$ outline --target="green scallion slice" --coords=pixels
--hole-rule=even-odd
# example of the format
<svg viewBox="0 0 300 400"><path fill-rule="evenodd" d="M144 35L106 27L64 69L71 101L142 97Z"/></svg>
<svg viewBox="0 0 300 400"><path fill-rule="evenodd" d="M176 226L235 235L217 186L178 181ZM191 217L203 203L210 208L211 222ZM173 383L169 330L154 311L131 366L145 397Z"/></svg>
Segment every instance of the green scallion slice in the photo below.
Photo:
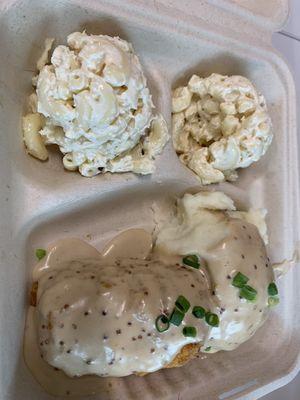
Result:
<svg viewBox="0 0 300 400"><path fill-rule="evenodd" d="M195 327L189 326L187 326L183 328L182 332L185 337L196 337L197 333L197 331Z"/></svg>
<svg viewBox="0 0 300 400"><path fill-rule="evenodd" d="M201 319L205 317L206 311L203 307L199 306L194 306L192 312L193 315L197 318Z"/></svg>
<svg viewBox="0 0 300 400"><path fill-rule="evenodd" d="M43 259L46 255L46 250L44 249L38 248L37 250L36 248L35 254L38 260L39 260Z"/></svg>
<svg viewBox="0 0 300 400"><path fill-rule="evenodd" d="M268 298L268 305L269 307L273 307L279 304L280 301L278 296L272 296Z"/></svg>
<svg viewBox="0 0 300 400"><path fill-rule="evenodd" d="M168 319L166 315L162 314L158 316L155 321L155 326L158 332L164 332L169 329L170 324Z"/></svg>
<svg viewBox="0 0 300 400"><path fill-rule="evenodd" d="M274 296L278 295L278 290L276 284L273 282L269 284L268 289L268 295L270 296Z"/></svg>
<svg viewBox="0 0 300 400"><path fill-rule="evenodd" d="M184 318L184 313L177 308L175 307L171 315L169 322L174 325L179 326Z"/></svg>
<svg viewBox="0 0 300 400"><path fill-rule="evenodd" d="M183 257L183 260L182 260L184 264L194 268L197 269L201 268L200 267L199 259L197 255L195 254L185 255L187 256Z"/></svg>
<svg viewBox="0 0 300 400"><path fill-rule="evenodd" d="M189 310L190 306L190 303L184 296L180 295L177 299L175 303L176 307L181 311L184 313L185 313Z"/></svg>
<svg viewBox="0 0 300 400"><path fill-rule="evenodd" d="M248 285L246 285L241 288L239 293L240 297L241 297L249 301L255 301L257 296L257 291L252 287Z"/></svg>
<svg viewBox="0 0 300 400"><path fill-rule="evenodd" d="M234 277L232 283L232 285L236 287L241 288L246 285L249 280L249 278L240 272L238 272Z"/></svg>
<svg viewBox="0 0 300 400"><path fill-rule="evenodd" d="M209 346L205 348L204 351L209 352L211 350L211 346Z"/></svg>
<svg viewBox="0 0 300 400"><path fill-rule="evenodd" d="M205 320L207 324L213 327L218 327L219 325L219 319L218 315L215 314L210 312L207 312L205 315Z"/></svg>

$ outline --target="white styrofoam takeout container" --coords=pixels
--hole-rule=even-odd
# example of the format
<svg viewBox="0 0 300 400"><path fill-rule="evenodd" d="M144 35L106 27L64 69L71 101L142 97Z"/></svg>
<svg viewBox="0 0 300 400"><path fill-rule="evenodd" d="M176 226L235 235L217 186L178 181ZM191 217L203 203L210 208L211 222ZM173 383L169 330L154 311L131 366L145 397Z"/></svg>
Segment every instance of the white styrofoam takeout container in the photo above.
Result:
<svg viewBox="0 0 300 400"><path fill-rule="evenodd" d="M144 66L157 108L170 123L171 88L186 80L193 72L206 76L213 72L244 75L253 81L266 98L274 125L274 141L268 153L261 161L240 173L239 180L233 184L227 183L210 188L218 188L233 197L240 208L263 207L268 208L268 223L270 235L269 253L273 262L289 257L299 236L298 229L299 218L298 163L295 112L295 94L292 77L285 63L271 46L271 33L281 27L287 15L287 2L283 0L156 0L151 1L133 0L1 0L0 5L0 41L1 45L0 84L0 170L1 182L0 205L1 221L0 244L0 399L25 400L52 398L36 383L24 364L22 353L22 340L35 248L42 247L59 238L69 236L82 238L99 247L118 232L132 226L153 228L152 204L162 209L187 189L199 189L199 183L193 174L180 163L170 143L157 161L157 172L150 177L139 177L131 174L98 176L91 179L83 178L78 174L64 171L58 151L53 151L48 162L42 163L26 155L21 140L21 116L37 59L41 52L45 37L55 37L58 43L63 43L67 35L74 31L86 29L89 33L117 35L132 42ZM251 340L232 352L221 352L202 360L198 358L182 368L160 371L141 378L133 376L121 379L103 379L103 392L99 399L221 399L254 399L286 383L294 377L300 366L300 319L298 310L300 305L297 288L300 283L300 273L295 268L280 283L281 302L268 321Z"/></svg>

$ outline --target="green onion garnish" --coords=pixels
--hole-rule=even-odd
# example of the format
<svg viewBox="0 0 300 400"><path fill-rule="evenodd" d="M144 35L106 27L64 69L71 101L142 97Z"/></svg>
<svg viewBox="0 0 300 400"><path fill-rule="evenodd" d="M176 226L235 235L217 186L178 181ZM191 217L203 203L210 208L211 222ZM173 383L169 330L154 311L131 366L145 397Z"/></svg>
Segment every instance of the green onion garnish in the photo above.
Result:
<svg viewBox="0 0 300 400"><path fill-rule="evenodd" d="M234 277L232 283L232 285L236 287L241 288L246 285L249 280L249 278L240 272L238 272Z"/></svg>
<svg viewBox="0 0 300 400"><path fill-rule="evenodd" d="M185 337L196 337L197 333L197 331L195 327L189 326L187 326L183 328L182 332Z"/></svg>
<svg viewBox="0 0 300 400"><path fill-rule="evenodd" d="M45 257L46 254L46 250L44 249L38 248L37 250L36 248L35 254L38 260L40 260Z"/></svg>
<svg viewBox="0 0 300 400"><path fill-rule="evenodd" d="M268 298L268 305L269 307L273 307L279 304L280 300L279 301L279 297L276 296L272 296Z"/></svg>
<svg viewBox="0 0 300 400"><path fill-rule="evenodd" d="M278 290L276 284L273 282L269 284L268 289L268 295L270 296L274 296L278 295Z"/></svg>
<svg viewBox="0 0 300 400"><path fill-rule="evenodd" d="M200 306L194 306L192 312L193 315L197 318L201 319L205 317L205 314L206 312L204 308Z"/></svg>
<svg viewBox="0 0 300 400"><path fill-rule="evenodd" d="M175 307L171 315L169 322L174 325L179 326L184 318L184 313Z"/></svg>
<svg viewBox="0 0 300 400"><path fill-rule="evenodd" d="M185 313L189 310L190 306L190 303L184 296L180 295L177 299L175 303L176 307L181 311L184 313Z"/></svg>
<svg viewBox="0 0 300 400"><path fill-rule="evenodd" d="M191 255L185 255L187 256L183 257L183 260L182 260L184 264L194 268L197 269L201 268L200 267L199 259L197 255L193 254L189 254Z"/></svg>
<svg viewBox="0 0 300 400"><path fill-rule="evenodd" d="M209 346L205 348L204 351L210 352L209 351L211 350L211 346Z"/></svg>
<svg viewBox="0 0 300 400"><path fill-rule="evenodd" d="M248 285L246 285L241 288L239 293L240 297L244 298L249 301L254 301L256 300L257 292L254 288Z"/></svg>
<svg viewBox="0 0 300 400"><path fill-rule="evenodd" d="M205 319L208 325L212 326L213 327L218 327L219 325L219 319L218 315L215 314L210 312L207 312L205 315Z"/></svg>
<svg viewBox="0 0 300 400"><path fill-rule="evenodd" d="M155 321L155 325L158 332L162 332L167 331L170 325L168 318L163 314L162 314L158 316Z"/></svg>

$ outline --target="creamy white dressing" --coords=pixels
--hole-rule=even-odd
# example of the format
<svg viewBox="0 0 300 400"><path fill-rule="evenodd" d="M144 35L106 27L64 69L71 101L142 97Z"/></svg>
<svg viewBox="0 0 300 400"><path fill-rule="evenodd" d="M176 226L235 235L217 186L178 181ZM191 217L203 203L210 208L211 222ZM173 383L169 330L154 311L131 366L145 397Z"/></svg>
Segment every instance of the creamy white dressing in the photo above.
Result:
<svg viewBox="0 0 300 400"><path fill-rule="evenodd" d="M75 259L86 259L103 260L112 262L119 258L127 258L137 256L141 259L145 259L150 253L152 246L152 235L142 229L131 229L119 234L105 245L101 252L92 246L82 240L74 238L63 239L50 246L45 257L35 267L33 271L33 281L37 281L45 273L54 272L59 264ZM37 319L36 307L30 306L27 314L24 341L24 356L26 364L37 381L47 392L56 396L70 395L83 396L95 394L110 390L114 379L109 377L102 379L94 375L90 375L74 378L68 376L61 370L51 365L42 358L39 346L38 324Z"/></svg>
<svg viewBox="0 0 300 400"><path fill-rule="evenodd" d="M195 195L186 194L182 199L178 200L177 213L171 222L160 230L156 243L155 250L160 258L189 254L199 254L204 269L208 271L211 281L210 295L213 302L213 311L219 315L220 321L219 327L212 328L204 343L202 348L211 347L210 352L215 352L221 350L232 350L251 337L266 319L268 312L268 295L267 288L270 282L274 282L274 274L266 253L265 245L257 227L251 223L247 222L247 216L235 211L232 200L220 192L202 192ZM253 303L239 298L239 290L231 285L232 279L238 271L250 278L248 284L257 290L257 300ZM259 226L262 224L259 218Z"/></svg>
<svg viewBox="0 0 300 400"><path fill-rule="evenodd" d="M38 281L37 307L30 307L27 319L24 348L25 360L36 379L51 394L75 394L82 395L100 392L107 388L107 380L96 377L118 377L138 373L153 372L169 364L187 343L200 343L202 352L209 347L211 352L233 349L251 337L267 316L268 284L275 279L267 257L264 243L254 225L227 214L226 208L233 210L234 206L226 197L214 194L193 195L186 195L180 202L177 217L158 234L155 251L151 253L152 239L150 234L142 230L136 229L123 232L104 247L101 253L93 247L78 239L65 239L52 246L47 256L36 267L33 273L34 281ZM155 327L155 318L162 313L170 316L178 295L184 295L192 304L180 327L172 325L165 333L159 333ZM249 277L249 284L258 291L255 304L239 298L239 290L231 285L232 279L238 270ZM195 304L219 315L220 327L212 328L203 320L195 318L191 312ZM201 266L200 270L182 265L182 254L199 253ZM194 326L197 330L196 338L185 337L182 332L183 326ZM210 199L213 210L208 210Z"/></svg>

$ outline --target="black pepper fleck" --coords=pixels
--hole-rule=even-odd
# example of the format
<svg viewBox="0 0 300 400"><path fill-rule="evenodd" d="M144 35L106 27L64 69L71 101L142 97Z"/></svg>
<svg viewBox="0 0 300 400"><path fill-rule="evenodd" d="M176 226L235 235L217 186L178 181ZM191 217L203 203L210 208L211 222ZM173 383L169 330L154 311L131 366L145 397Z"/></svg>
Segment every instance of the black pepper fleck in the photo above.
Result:
<svg viewBox="0 0 300 400"><path fill-rule="evenodd" d="M227 279L231 279L231 276L229 275L227 275Z"/></svg>
<svg viewBox="0 0 300 400"><path fill-rule="evenodd" d="M153 349L152 347L150 350L151 353L154 353L155 351L154 347Z"/></svg>
<svg viewBox="0 0 300 400"><path fill-rule="evenodd" d="M73 323L72 326L73 329L77 329L77 325Z"/></svg>
<svg viewBox="0 0 300 400"><path fill-rule="evenodd" d="M71 353L71 349L68 349L67 352L69 355Z"/></svg>
<svg viewBox="0 0 300 400"><path fill-rule="evenodd" d="M136 341L136 338L134 337L132 337L132 341Z"/></svg>
<svg viewBox="0 0 300 400"><path fill-rule="evenodd" d="M245 259L245 255L243 254L241 255L242 259Z"/></svg>
<svg viewBox="0 0 300 400"><path fill-rule="evenodd" d="M116 334L119 334L117 335L121 334L121 329L117 329L116 332Z"/></svg>
<svg viewBox="0 0 300 400"><path fill-rule="evenodd" d="M70 395L70 391L66 391L66 395Z"/></svg>
<svg viewBox="0 0 300 400"><path fill-rule="evenodd" d="M89 360L86 360L86 364L91 365L92 364L92 360L91 359L87 359Z"/></svg>
<svg viewBox="0 0 300 400"><path fill-rule="evenodd" d="M62 347L64 345L64 341L60 341L59 343Z"/></svg>
<svg viewBox="0 0 300 400"><path fill-rule="evenodd" d="M49 280L53 279L53 276L51 276L48 278Z"/></svg>
<svg viewBox="0 0 300 400"><path fill-rule="evenodd" d="M138 335L138 339L142 339L143 338L142 335Z"/></svg>
<svg viewBox="0 0 300 400"><path fill-rule="evenodd" d="M235 307L234 312L238 312L238 308L236 308Z"/></svg>
<svg viewBox="0 0 300 400"><path fill-rule="evenodd" d="M257 269L257 265L255 263L254 268L256 271Z"/></svg>
<svg viewBox="0 0 300 400"><path fill-rule="evenodd" d="M146 332L146 331L143 327L142 330L141 328L142 332Z"/></svg>
<svg viewBox="0 0 300 400"><path fill-rule="evenodd" d="M151 333L148 333L147 336L150 337L151 335Z"/></svg>
<svg viewBox="0 0 300 400"><path fill-rule="evenodd" d="M107 335L103 335L103 340L107 340L108 338L108 336Z"/></svg>
<svg viewBox="0 0 300 400"><path fill-rule="evenodd" d="M148 291L144 291L144 293L147 297L149 293L148 292Z"/></svg>
<svg viewBox="0 0 300 400"><path fill-rule="evenodd" d="M214 296L216 295L216 294L214 290L212 292L213 297Z"/></svg>
<svg viewBox="0 0 300 400"><path fill-rule="evenodd" d="M55 372L56 371L58 371L60 370L56 367L54 367Z"/></svg>
<svg viewBox="0 0 300 400"><path fill-rule="evenodd" d="M107 315L107 311L103 310L102 313L103 316L106 316Z"/></svg>
<svg viewBox="0 0 300 400"><path fill-rule="evenodd" d="M84 313L85 316L89 315L89 312L87 311L85 312Z"/></svg>
<svg viewBox="0 0 300 400"><path fill-rule="evenodd" d="M190 285L192 286L190 287L195 288L195 285L193 284Z"/></svg>
<svg viewBox="0 0 300 400"><path fill-rule="evenodd" d="M132 326L132 322L128 321L127 325L130 326Z"/></svg>
<svg viewBox="0 0 300 400"><path fill-rule="evenodd" d="M268 268L268 264L266 262L265 267Z"/></svg>
<svg viewBox="0 0 300 400"><path fill-rule="evenodd" d="M93 275L89 278L94 279L95 279L95 276Z"/></svg>

